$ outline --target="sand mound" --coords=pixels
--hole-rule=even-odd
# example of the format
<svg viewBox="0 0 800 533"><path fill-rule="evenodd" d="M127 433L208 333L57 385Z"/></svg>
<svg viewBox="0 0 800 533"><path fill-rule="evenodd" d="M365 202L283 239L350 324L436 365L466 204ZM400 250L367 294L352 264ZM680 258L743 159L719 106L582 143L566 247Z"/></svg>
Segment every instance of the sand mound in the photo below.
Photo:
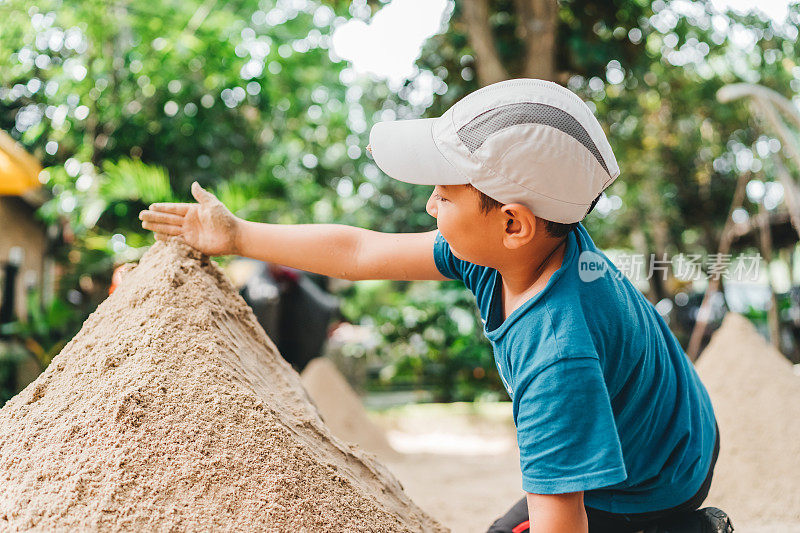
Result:
<svg viewBox="0 0 800 533"><path fill-rule="evenodd" d="M302 383L318 410L323 420L334 435L342 440L359 445L364 449L384 457L391 457L396 455L382 430L370 420L359 397L333 363L328 358L316 358L309 363L300 375Z"/></svg>
<svg viewBox="0 0 800 533"><path fill-rule="evenodd" d="M297 374L280 357L251 312L216 265L185 246L174 241L155 244L117 290L87 320L82 329L41 376L0 410L0 530L104 530L420 531L444 529L411 502L393 476L383 466L332 436L308 401Z"/></svg>
<svg viewBox="0 0 800 533"><path fill-rule="evenodd" d="M793 374L791 364L760 335L748 320L738 314L728 313L721 326L697 361L697 369L711 396L720 429L721 447L709 497L703 506L713 505L724 509L736 522L800 522L800 379Z"/></svg>

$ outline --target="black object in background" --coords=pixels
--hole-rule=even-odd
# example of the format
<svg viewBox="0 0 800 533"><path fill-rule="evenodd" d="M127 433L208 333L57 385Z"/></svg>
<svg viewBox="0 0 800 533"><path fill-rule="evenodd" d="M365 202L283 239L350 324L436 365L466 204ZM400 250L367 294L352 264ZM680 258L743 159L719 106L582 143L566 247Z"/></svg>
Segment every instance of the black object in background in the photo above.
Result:
<svg viewBox="0 0 800 533"><path fill-rule="evenodd" d="M266 263L258 262L253 274L245 283L240 292L245 301L252 309L257 319L273 342L278 345L280 338L279 323L280 301L280 286L270 273Z"/></svg>
<svg viewBox="0 0 800 533"><path fill-rule="evenodd" d="M14 262L8 262L3 264L4 277L2 297L0 304L0 326L14 321L14 312L15 303L14 299L15 293L15 284L17 275L19 268ZM0 327L0 339L4 336Z"/></svg>
<svg viewBox="0 0 800 533"><path fill-rule="evenodd" d="M301 274L297 282L288 286L286 291L281 293L279 322L280 336L279 349L284 356L299 372L314 358L322 355L323 346L328 334L328 326L339 310L339 302L334 296L324 291L306 276Z"/></svg>
<svg viewBox="0 0 800 533"><path fill-rule="evenodd" d="M332 319L338 315L340 306L337 298L323 289L305 272L280 266L261 263L242 289L241 293L246 302L251 306L259 322L276 345L284 358L299 372L314 358L321 355L328 332L328 327Z"/></svg>

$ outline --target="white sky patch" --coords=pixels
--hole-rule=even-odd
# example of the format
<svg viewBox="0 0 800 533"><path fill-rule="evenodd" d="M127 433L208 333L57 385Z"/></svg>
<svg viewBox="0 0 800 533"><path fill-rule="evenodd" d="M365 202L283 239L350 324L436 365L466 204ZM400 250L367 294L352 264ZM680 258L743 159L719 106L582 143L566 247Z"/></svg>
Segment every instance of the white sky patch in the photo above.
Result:
<svg viewBox="0 0 800 533"><path fill-rule="evenodd" d="M332 39L334 51L338 56L349 61L357 72L368 73L386 80L392 85L401 83L416 73L414 64L425 41L441 29L442 17L450 0L393 0L377 12L368 23L358 19L351 19L334 30ZM760 0L756 3L751 0L709 0L717 10L731 9L743 13L759 10L777 22L785 22L788 5L799 0Z"/></svg>
<svg viewBox="0 0 800 533"><path fill-rule="evenodd" d="M334 32L332 38L333 51L338 56L350 62L356 72L369 74L385 80L391 87L400 84L417 73L414 63L419 56L422 46L427 39L442 30L443 16L452 0L392 0L367 22L354 18L340 25ZM729 9L742 13L760 11L780 24L785 22L789 5L800 0L717 0L709 0L716 10L723 11ZM750 35L739 35L734 41L738 46L748 47Z"/></svg>
<svg viewBox="0 0 800 533"><path fill-rule="evenodd" d="M759 0L757 3L752 0L711 0L712 5L717 9L722 11L727 8L740 13L746 13L759 10L761 11L777 22L783 22L786 18L788 5L794 2L791 0Z"/></svg>
<svg viewBox="0 0 800 533"><path fill-rule="evenodd" d="M440 30L442 19L448 0L394 0L377 12L368 23L357 19L352 19L338 27L333 33L332 42L336 55L350 61L354 69L359 72L371 73L392 83L399 83L412 76L415 72L414 63L419 56L423 43Z"/></svg>

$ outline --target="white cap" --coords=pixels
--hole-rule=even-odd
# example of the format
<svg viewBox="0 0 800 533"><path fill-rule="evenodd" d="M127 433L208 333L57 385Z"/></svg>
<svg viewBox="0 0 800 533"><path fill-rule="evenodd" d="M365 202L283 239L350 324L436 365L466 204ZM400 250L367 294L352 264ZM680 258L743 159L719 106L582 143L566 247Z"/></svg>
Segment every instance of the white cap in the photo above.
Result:
<svg viewBox="0 0 800 533"><path fill-rule="evenodd" d="M535 215L554 222L573 223L582 220L598 195L614 181L621 171L601 126L587 105L573 92L553 82L535 79L513 79L489 85L464 97L438 118L379 122L370 131L370 145L375 163L390 177L409 183L432 185L469 184L501 203L522 203Z"/></svg>

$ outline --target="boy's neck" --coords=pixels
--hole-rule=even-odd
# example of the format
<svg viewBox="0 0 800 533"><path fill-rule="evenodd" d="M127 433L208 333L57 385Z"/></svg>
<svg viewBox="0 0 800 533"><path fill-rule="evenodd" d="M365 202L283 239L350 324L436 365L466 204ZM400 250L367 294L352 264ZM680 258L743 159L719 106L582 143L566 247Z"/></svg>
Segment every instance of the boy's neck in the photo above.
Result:
<svg viewBox="0 0 800 533"><path fill-rule="evenodd" d="M545 242L516 256L507 264L497 269L502 279L504 300L528 299L543 289L552 275L561 266L566 248L567 237L559 240L549 239Z"/></svg>

